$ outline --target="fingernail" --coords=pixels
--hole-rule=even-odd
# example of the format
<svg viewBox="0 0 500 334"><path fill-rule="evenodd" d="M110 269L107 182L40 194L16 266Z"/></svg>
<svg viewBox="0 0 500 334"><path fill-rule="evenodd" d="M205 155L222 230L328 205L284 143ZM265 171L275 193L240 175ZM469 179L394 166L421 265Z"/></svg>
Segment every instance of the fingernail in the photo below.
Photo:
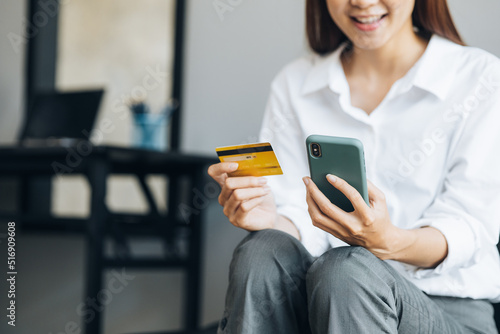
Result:
<svg viewBox="0 0 500 334"><path fill-rule="evenodd" d="M337 179L334 175L330 174L328 174L327 177L328 180L333 183L337 181Z"/></svg>
<svg viewBox="0 0 500 334"><path fill-rule="evenodd" d="M238 163L233 163L229 165L230 169L234 170L238 168Z"/></svg>
<svg viewBox="0 0 500 334"><path fill-rule="evenodd" d="M309 181L310 182L308 177L303 177L303 181L306 186L309 185Z"/></svg>
<svg viewBox="0 0 500 334"><path fill-rule="evenodd" d="M263 185L267 183L267 179L265 178L260 178L258 182L259 182L259 184Z"/></svg>

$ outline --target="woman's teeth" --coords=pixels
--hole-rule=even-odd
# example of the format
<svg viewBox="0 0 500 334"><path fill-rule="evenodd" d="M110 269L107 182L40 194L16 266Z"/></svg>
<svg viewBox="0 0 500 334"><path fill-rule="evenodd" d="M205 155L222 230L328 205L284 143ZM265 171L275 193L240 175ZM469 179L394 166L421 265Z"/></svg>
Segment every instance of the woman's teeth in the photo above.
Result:
<svg viewBox="0 0 500 334"><path fill-rule="evenodd" d="M367 24L371 24L376 22L382 19L383 16L371 16L369 17L355 17L354 19L360 23Z"/></svg>

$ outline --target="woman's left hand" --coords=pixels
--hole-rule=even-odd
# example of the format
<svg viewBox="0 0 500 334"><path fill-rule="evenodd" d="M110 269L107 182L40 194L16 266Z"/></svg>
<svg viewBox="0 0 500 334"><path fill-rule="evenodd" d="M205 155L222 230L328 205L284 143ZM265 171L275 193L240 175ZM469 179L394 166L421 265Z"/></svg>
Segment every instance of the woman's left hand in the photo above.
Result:
<svg viewBox="0 0 500 334"><path fill-rule="evenodd" d="M351 202L354 208L354 212L346 212L330 202L330 201L317 187L309 177L304 177L303 180L306 185L308 209L313 225L329 233L350 245L354 245L361 246L367 249L382 260L390 259L392 251L392 246L397 239L398 228L392 224L389 215L384 194L368 180L368 193L370 206L367 205L359 192L344 180L332 175L328 175L327 179L329 183L343 193Z"/></svg>

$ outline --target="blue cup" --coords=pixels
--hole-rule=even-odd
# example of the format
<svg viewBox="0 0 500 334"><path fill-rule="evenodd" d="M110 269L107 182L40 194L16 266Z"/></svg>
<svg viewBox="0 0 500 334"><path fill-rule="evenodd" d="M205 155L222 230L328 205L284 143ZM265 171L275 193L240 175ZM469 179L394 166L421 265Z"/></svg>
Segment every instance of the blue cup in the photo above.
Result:
<svg viewBox="0 0 500 334"><path fill-rule="evenodd" d="M166 113L137 113L133 115L134 122L133 137L133 146L145 149L164 151L167 146L166 137Z"/></svg>

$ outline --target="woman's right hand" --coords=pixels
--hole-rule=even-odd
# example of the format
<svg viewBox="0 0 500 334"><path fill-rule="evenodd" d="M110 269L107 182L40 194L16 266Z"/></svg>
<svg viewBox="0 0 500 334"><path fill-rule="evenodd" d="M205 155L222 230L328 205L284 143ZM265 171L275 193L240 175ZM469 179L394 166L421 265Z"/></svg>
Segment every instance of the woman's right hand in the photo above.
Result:
<svg viewBox="0 0 500 334"><path fill-rule="evenodd" d="M274 228L277 217L276 205L271 190L267 185L267 180L263 177L229 177L228 173L235 171L238 167L237 163L223 162L209 166L208 173L221 187L221 192L219 196L219 204L224 207L223 211L233 225L244 229L248 231L256 231L266 229Z"/></svg>

